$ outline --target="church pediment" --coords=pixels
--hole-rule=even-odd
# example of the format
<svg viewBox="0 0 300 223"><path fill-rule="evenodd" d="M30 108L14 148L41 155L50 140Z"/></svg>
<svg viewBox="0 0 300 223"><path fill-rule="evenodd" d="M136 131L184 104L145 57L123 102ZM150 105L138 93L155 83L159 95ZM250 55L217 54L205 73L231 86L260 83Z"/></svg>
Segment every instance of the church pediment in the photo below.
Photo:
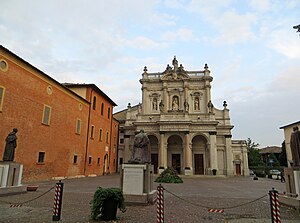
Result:
<svg viewBox="0 0 300 223"><path fill-rule="evenodd" d="M178 66L178 62L176 58L175 56L172 62L173 66L172 68L168 63L166 70L162 73L163 75L161 79L164 80L178 80L190 78L186 71L185 71L183 66L182 65L181 63L179 67Z"/></svg>

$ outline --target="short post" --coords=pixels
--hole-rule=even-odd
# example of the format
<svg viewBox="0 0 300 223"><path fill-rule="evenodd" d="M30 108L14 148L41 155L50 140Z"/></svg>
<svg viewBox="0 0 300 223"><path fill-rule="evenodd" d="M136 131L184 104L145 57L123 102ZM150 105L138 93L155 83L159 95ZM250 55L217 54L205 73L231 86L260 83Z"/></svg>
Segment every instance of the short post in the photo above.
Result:
<svg viewBox="0 0 300 223"><path fill-rule="evenodd" d="M164 189L162 185L160 183L157 187L157 223L163 223L164 221Z"/></svg>
<svg viewBox="0 0 300 223"><path fill-rule="evenodd" d="M273 189L269 191L270 200L271 210L271 215L272 223L279 223L281 222L280 218L279 201L278 191L273 188L271 188Z"/></svg>
<svg viewBox="0 0 300 223"><path fill-rule="evenodd" d="M62 202L63 188L64 182L63 184L60 180L58 181L60 182L56 183L55 192L54 202L53 211L53 221L58 221L60 220L61 212Z"/></svg>

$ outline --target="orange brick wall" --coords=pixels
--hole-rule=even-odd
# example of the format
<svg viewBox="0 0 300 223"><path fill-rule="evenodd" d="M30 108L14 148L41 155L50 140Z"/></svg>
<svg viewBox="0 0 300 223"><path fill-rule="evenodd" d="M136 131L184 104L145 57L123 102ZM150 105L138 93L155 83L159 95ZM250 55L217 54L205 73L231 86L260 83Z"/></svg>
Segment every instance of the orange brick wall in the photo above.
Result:
<svg viewBox="0 0 300 223"><path fill-rule="evenodd" d="M8 64L8 70L5 72L0 70L0 86L5 87L5 92L2 111L0 113L0 154L2 159L5 146L5 139L8 133L15 127L19 130L17 134L18 138L15 156L15 161L23 164L23 181L49 179L53 177L84 175L84 159L86 147L87 129L87 121L89 105L86 101L75 96L56 82L41 74L29 65L3 50L0 48L0 59L4 59ZM45 125L41 123L43 114L44 104L52 107L50 125ZM80 135L75 134L76 120L80 118L82 123ZM45 152L45 160L44 164L37 164L39 151ZM78 157L78 163L73 165L73 159L75 153ZM51 95L47 94L47 89L50 85L53 91ZM82 110L79 109L79 104L82 104Z"/></svg>
<svg viewBox="0 0 300 223"><path fill-rule="evenodd" d="M110 151L112 148L111 144L112 142L111 138L114 138L117 132L111 132L112 124L112 119L113 107L111 103L102 95L97 90L90 86L86 87L84 86L80 87L68 87L75 91L82 92L81 88L87 88L86 91L86 99L91 102L90 115L89 121L90 125L89 126L88 147L86 165L86 175L104 175L104 174L116 172L116 170L113 166L109 161ZM94 138L91 137L91 126L94 126ZM94 110L93 107L94 97L96 97L96 105ZM100 129L102 129L102 141L100 138ZM102 104L103 102L103 115L101 114ZM106 140L106 136L108 132L108 140ZM91 163L89 163L89 157L91 157ZM97 162L100 157L100 163ZM107 115L109 111L109 116Z"/></svg>

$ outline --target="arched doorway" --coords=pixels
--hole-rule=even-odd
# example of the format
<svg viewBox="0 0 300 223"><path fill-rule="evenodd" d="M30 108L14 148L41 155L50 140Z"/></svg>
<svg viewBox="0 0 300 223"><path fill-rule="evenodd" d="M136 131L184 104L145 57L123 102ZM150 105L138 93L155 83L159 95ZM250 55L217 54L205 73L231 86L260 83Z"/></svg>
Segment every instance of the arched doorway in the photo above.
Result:
<svg viewBox="0 0 300 223"><path fill-rule="evenodd" d="M172 166L177 172L179 174L181 173L182 165L183 156L182 158L183 145L183 141L181 137L177 135L173 135L169 137L167 141L168 145L167 144L168 156L168 166Z"/></svg>
<svg viewBox="0 0 300 223"><path fill-rule="evenodd" d="M153 166L154 164L154 173L157 173L158 169L158 141L157 137L153 135L149 135L148 137L150 142L151 154L151 162Z"/></svg>
<svg viewBox="0 0 300 223"><path fill-rule="evenodd" d="M204 175L205 173L205 169L207 168L208 164L207 158L208 159L206 151L207 145L207 141L205 137L201 135L198 135L194 137L192 141L193 160L193 164L194 174L197 175Z"/></svg>

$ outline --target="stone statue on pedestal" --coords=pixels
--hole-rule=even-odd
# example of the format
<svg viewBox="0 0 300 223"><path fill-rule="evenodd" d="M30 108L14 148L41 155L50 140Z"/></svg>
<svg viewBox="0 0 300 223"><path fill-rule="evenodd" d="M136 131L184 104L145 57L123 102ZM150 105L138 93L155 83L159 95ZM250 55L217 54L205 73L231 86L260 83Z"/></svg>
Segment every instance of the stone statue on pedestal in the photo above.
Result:
<svg viewBox="0 0 300 223"><path fill-rule="evenodd" d="M295 127L293 127L293 131L291 135L290 144L292 156L293 164L293 166L300 166L300 132L297 126Z"/></svg>
<svg viewBox="0 0 300 223"><path fill-rule="evenodd" d="M3 161L14 161L15 148L17 147L17 138L16 133L18 132L17 128L14 128L12 132L8 134L8 136L6 138L6 144L3 156Z"/></svg>
<svg viewBox="0 0 300 223"><path fill-rule="evenodd" d="M140 164L151 163L151 159L150 142L148 137L146 133L144 133L144 130L140 130L140 132L135 136L134 141L132 158L127 162L129 163L136 164Z"/></svg>

